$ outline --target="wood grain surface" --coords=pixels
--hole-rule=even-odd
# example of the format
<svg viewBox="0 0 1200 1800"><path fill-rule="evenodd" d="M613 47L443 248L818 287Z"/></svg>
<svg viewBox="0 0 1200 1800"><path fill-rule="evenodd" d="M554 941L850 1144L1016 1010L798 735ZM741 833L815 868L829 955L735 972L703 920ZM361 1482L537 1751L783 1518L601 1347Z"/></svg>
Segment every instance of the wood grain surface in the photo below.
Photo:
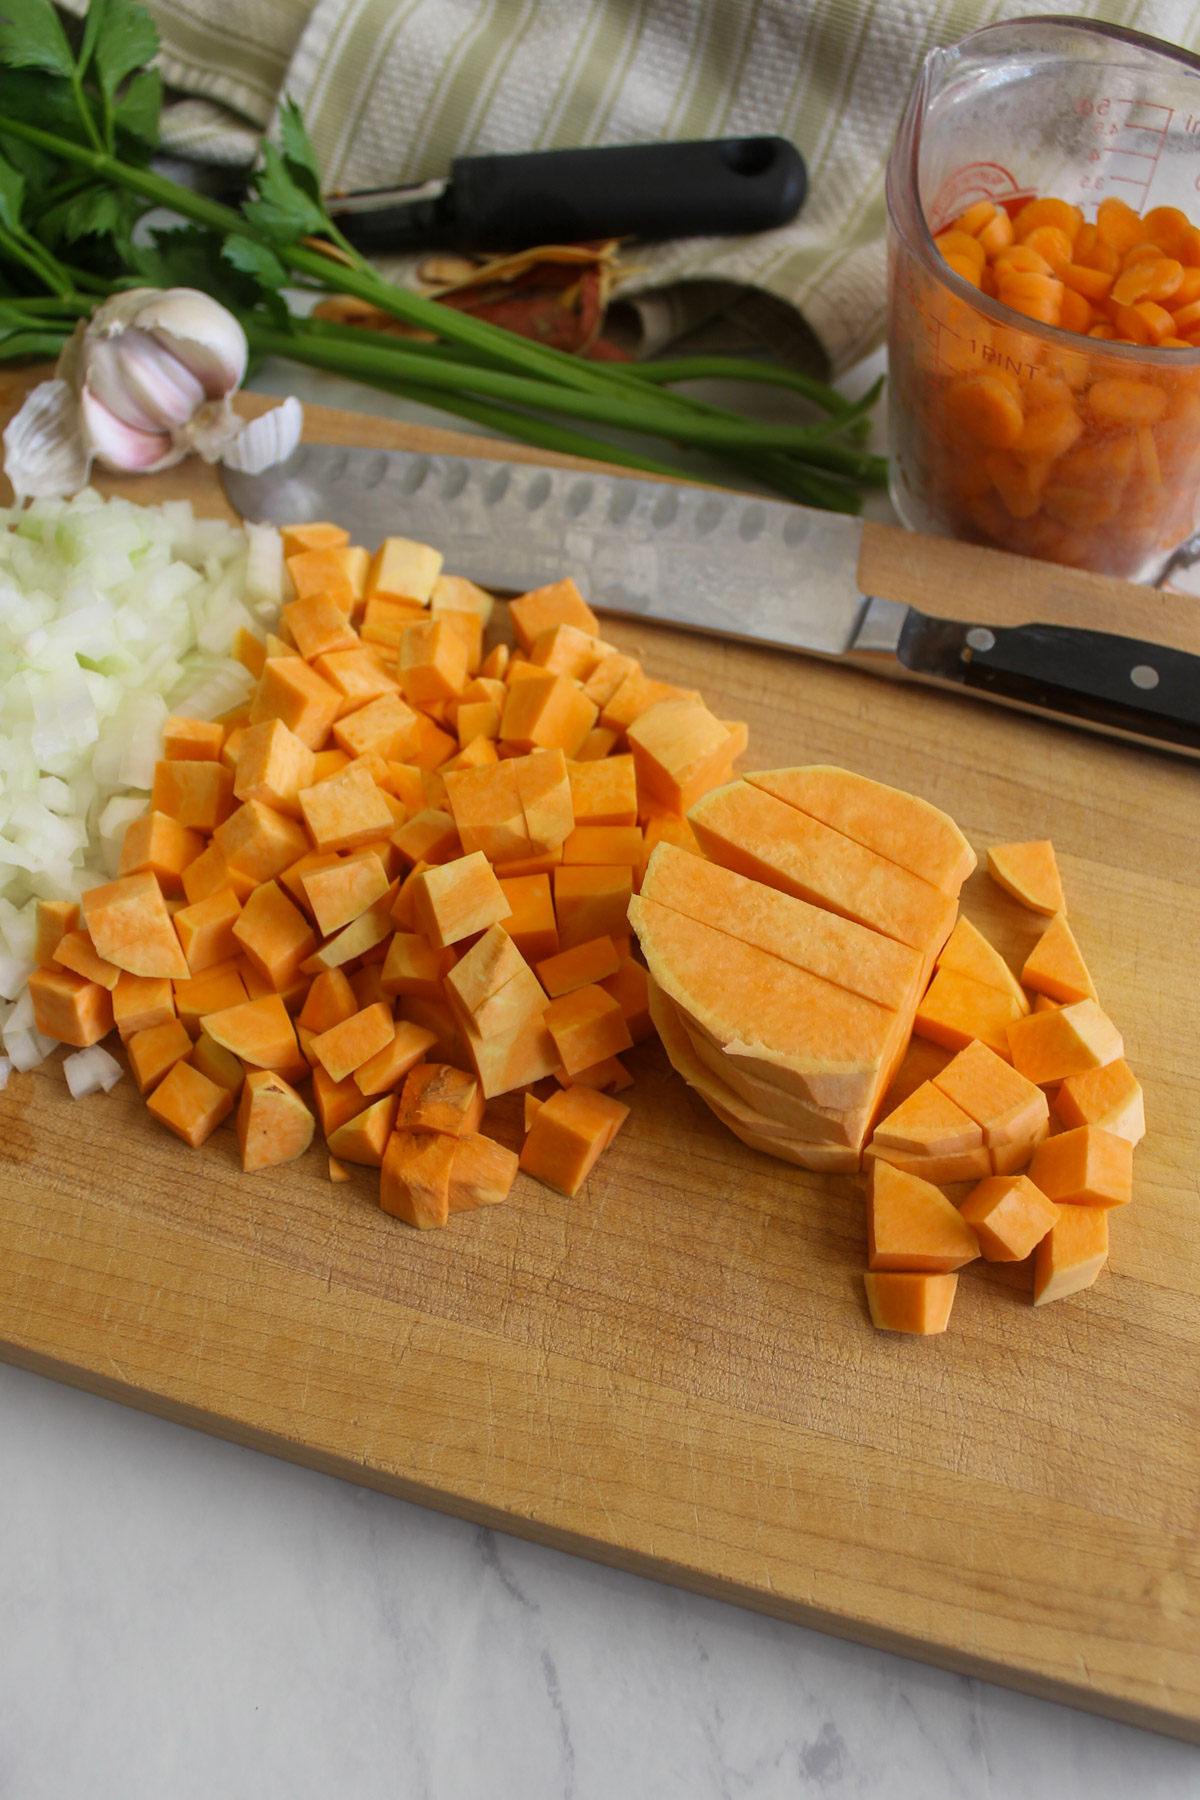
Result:
<svg viewBox="0 0 1200 1800"><path fill-rule="evenodd" d="M109 1096L71 1102L56 1059L0 1094L0 1355L24 1366L367 1485L775 1614L1200 1742L1200 1057L1200 815L1196 767L946 695L788 656L610 620L605 632L663 677L702 689L719 715L751 721L749 767L831 760L916 791L951 812L975 844L1050 835L1057 846L1076 933L1145 1088L1150 1133L1135 1157L1135 1203L1113 1219L1111 1264L1091 1291L1035 1312L1027 1267L965 1269L948 1334L926 1342L873 1331L864 1306L865 1213L861 1178L817 1176L747 1150L685 1089L654 1045L633 1053L632 1120L573 1201L521 1176L509 1201L423 1235L380 1213L371 1171L331 1186L320 1151L284 1168L244 1177L228 1127L195 1153L156 1129L127 1079ZM1019 964L1040 927L978 873L964 891L964 909ZM472 452L451 435L310 409L311 437ZM207 513L224 507L212 472L192 467L128 487L139 499L187 492ZM489 1108L487 1130L516 1145L519 1107L510 1097Z"/></svg>

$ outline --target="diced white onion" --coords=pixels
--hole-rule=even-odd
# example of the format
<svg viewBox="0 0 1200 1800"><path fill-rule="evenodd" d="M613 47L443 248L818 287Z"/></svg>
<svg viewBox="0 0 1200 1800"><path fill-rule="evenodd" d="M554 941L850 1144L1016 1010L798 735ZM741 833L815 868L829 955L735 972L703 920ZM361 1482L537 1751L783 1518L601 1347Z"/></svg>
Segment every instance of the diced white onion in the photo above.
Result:
<svg viewBox="0 0 1200 1800"><path fill-rule="evenodd" d="M97 1091L109 1091L121 1079L122 1069L118 1061L98 1044L64 1057L63 1068L72 1098L79 1099Z"/></svg>
<svg viewBox="0 0 1200 1800"><path fill-rule="evenodd" d="M0 1091L2 1091L7 1084L9 1076L14 1066L10 1058L6 1056L0 1056Z"/></svg>

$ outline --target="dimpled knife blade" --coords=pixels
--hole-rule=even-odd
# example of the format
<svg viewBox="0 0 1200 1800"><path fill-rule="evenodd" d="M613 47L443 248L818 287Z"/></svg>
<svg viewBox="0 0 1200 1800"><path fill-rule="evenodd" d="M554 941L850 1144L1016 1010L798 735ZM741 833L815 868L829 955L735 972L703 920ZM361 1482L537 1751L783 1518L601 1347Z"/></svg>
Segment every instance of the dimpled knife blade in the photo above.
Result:
<svg viewBox="0 0 1200 1800"><path fill-rule="evenodd" d="M571 576L596 610L806 652L837 656L850 650L867 604L855 583L862 523L858 519L737 493L535 464L341 446L301 446L288 462L254 477L221 467L225 492L243 518L281 525L319 517L344 526L354 540L373 548L388 534L414 538L442 550L448 571L500 592L521 592Z"/></svg>

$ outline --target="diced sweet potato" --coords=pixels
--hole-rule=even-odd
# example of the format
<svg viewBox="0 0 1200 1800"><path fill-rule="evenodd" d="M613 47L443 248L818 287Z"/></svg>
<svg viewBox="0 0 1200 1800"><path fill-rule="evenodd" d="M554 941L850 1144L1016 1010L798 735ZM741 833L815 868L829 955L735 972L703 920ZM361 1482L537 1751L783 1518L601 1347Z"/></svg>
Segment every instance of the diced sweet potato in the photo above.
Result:
<svg viewBox="0 0 1200 1800"><path fill-rule="evenodd" d="M355 596L345 566L333 548L314 547L286 557L286 563L298 596L302 601L314 595L326 595L348 613L351 609Z"/></svg>
<svg viewBox="0 0 1200 1800"><path fill-rule="evenodd" d="M303 1007L297 1017L297 1023L318 1034L351 1017L359 1010L354 991L348 978L339 967L319 973L313 980Z"/></svg>
<svg viewBox="0 0 1200 1800"><path fill-rule="evenodd" d="M225 819L233 808L233 775L222 763L215 761L163 761L156 764L151 800L151 809L173 819L185 829L210 832Z"/></svg>
<svg viewBox="0 0 1200 1800"><path fill-rule="evenodd" d="M148 871L155 876L164 894L176 894L182 889L184 872L205 849L203 835L164 813L150 810L127 826L122 843L118 875L125 876Z"/></svg>
<svg viewBox="0 0 1200 1800"><path fill-rule="evenodd" d="M902 1171L879 1159L872 1164L868 1181L868 1266L873 1270L899 1270L934 1273L951 1273L979 1256L979 1242L969 1224L935 1185Z"/></svg>
<svg viewBox="0 0 1200 1800"><path fill-rule="evenodd" d="M218 722L173 715L166 720L163 730L163 753L166 760L219 760L225 734L224 727Z"/></svg>
<svg viewBox="0 0 1200 1800"><path fill-rule="evenodd" d="M227 1010L247 1003L249 996L240 970L232 965L222 965L196 977L174 984L175 1005L178 1016L191 1036L196 1035L208 1014Z"/></svg>
<svg viewBox="0 0 1200 1800"><path fill-rule="evenodd" d="M446 1134L394 1131L386 1146L381 1170L380 1205L383 1210L420 1229L440 1228L448 1222L451 1174L459 1140Z"/></svg>
<svg viewBox="0 0 1200 1800"><path fill-rule="evenodd" d="M398 1087L408 1073L437 1044L434 1033L408 1020L399 1020L394 1023L392 1041L353 1072L353 1080L365 1097L375 1096L390 1092Z"/></svg>
<svg viewBox="0 0 1200 1800"><path fill-rule="evenodd" d="M253 800L246 802L213 832L214 843L224 858L229 870L249 877L256 883L273 879L311 849L309 838L301 824L262 802Z"/></svg>
<svg viewBox="0 0 1200 1800"><path fill-rule="evenodd" d="M243 909L231 888L225 888L179 910L174 916L174 924L192 975L197 975L214 966L234 958L240 953L241 945L233 933Z"/></svg>
<svg viewBox="0 0 1200 1800"><path fill-rule="evenodd" d="M640 665L635 658L612 650L595 668L584 684L585 695L602 711L629 675L640 674ZM620 733L611 733L614 743L619 737Z"/></svg>
<svg viewBox="0 0 1200 1800"><path fill-rule="evenodd" d="M340 967L359 957L372 954L391 935L393 907L397 896L399 883L394 882L382 896L324 944L301 965L302 972L316 974L323 970Z"/></svg>
<svg viewBox="0 0 1200 1800"><path fill-rule="evenodd" d="M410 862L440 865L455 860L463 854L463 848L455 822L450 815L436 808L423 808L403 825L392 832L391 841Z"/></svg>
<svg viewBox="0 0 1200 1800"><path fill-rule="evenodd" d="M1020 1261L1030 1255L1058 1219L1061 1209L1024 1175L985 1177L962 1203L960 1213L976 1233L983 1256L989 1261Z"/></svg>
<svg viewBox="0 0 1200 1800"><path fill-rule="evenodd" d="M629 726L653 705L669 701L701 701L702 697L697 691L684 689L646 677L637 664L601 706L600 725L625 735Z"/></svg>
<svg viewBox="0 0 1200 1800"><path fill-rule="evenodd" d="M1031 1139L1048 1124L1048 1105L1043 1091L977 1039L932 1076L932 1083L982 1126L983 1140L990 1148Z"/></svg>
<svg viewBox="0 0 1200 1800"><path fill-rule="evenodd" d="M351 1172L332 1156L328 1156L328 1172L331 1183L340 1184L348 1183L352 1179Z"/></svg>
<svg viewBox="0 0 1200 1800"><path fill-rule="evenodd" d="M54 952L64 935L79 928L80 916L79 904L75 901L52 901L39 898L36 903L35 917L34 961L36 966L48 965L53 959Z"/></svg>
<svg viewBox="0 0 1200 1800"><path fill-rule="evenodd" d="M482 626L486 626L492 615L495 603L493 595L465 577L439 574L434 581L429 600L430 609L435 615L444 609L459 612L472 612L478 617Z"/></svg>
<svg viewBox="0 0 1200 1800"><path fill-rule="evenodd" d="M613 654L612 646L568 623L560 623L547 627L538 634L530 648L529 655L531 664L585 683L606 654Z"/></svg>
<svg viewBox="0 0 1200 1800"><path fill-rule="evenodd" d="M1097 992L1079 947L1064 916L1057 913L1025 962L1021 975L1023 986L1065 1004L1071 1004L1087 998L1098 1000Z"/></svg>
<svg viewBox="0 0 1200 1800"><path fill-rule="evenodd" d="M1113 1062L1124 1055L1120 1033L1095 1001L1085 1000L1051 1011L1032 1014L1009 1025L1007 1033L1013 1067L1037 1084L1055 1082Z"/></svg>
<svg viewBox="0 0 1200 1800"><path fill-rule="evenodd" d="M193 1148L200 1147L233 1108L234 1100L228 1088L213 1081L200 1070L181 1060L174 1064L161 1082L148 1097L148 1110L176 1136Z"/></svg>
<svg viewBox="0 0 1200 1800"><path fill-rule="evenodd" d="M216 1044L203 1029L188 1059L190 1065L216 1084L226 1089L235 1101L239 1097L245 1078L245 1070L237 1057L223 1046Z"/></svg>
<svg viewBox="0 0 1200 1800"><path fill-rule="evenodd" d="M343 695L314 669L297 657L268 657L264 663L251 710L250 725L258 724L273 718L279 719L314 752L321 747L341 709Z"/></svg>
<svg viewBox="0 0 1200 1800"><path fill-rule="evenodd" d="M633 1078L617 1056L610 1056L571 1075L562 1067L555 1071L556 1078L563 1087L578 1084L611 1093L620 1092L633 1084Z"/></svg>
<svg viewBox="0 0 1200 1800"><path fill-rule="evenodd" d="M597 710L575 683L561 676L540 672L510 686L501 719L500 740L520 752L557 748L572 758L596 722Z"/></svg>
<svg viewBox="0 0 1200 1800"><path fill-rule="evenodd" d="M324 851L353 850L389 834L395 826L383 795L365 770L352 766L333 778L301 790L298 797L301 810L316 849Z"/></svg>
<svg viewBox="0 0 1200 1800"><path fill-rule="evenodd" d="M304 891L319 931L326 937L346 925L386 892L390 884L382 862L374 850L364 850L323 868L313 870L302 877Z"/></svg>
<svg viewBox="0 0 1200 1800"><path fill-rule="evenodd" d="M1032 911L1048 915L1067 912L1066 905L1052 842L1043 840L988 847L987 854L988 874L1007 892Z"/></svg>
<svg viewBox="0 0 1200 1800"><path fill-rule="evenodd" d="M1065 1205L1060 1207L1058 1219L1038 1245L1035 1255L1033 1304L1041 1306L1092 1286L1107 1260L1109 1241L1107 1208Z"/></svg>
<svg viewBox="0 0 1200 1800"><path fill-rule="evenodd" d="M584 600L573 580L566 578L553 584L525 593L510 603L509 616L520 648L528 655L537 639L543 631L560 624L568 624L593 637L599 637L599 620Z"/></svg>
<svg viewBox="0 0 1200 1800"><path fill-rule="evenodd" d="M335 743L353 759L371 752L387 760L403 763L416 748L419 740L418 717L398 694L386 693L337 721L332 729Z"/></svg>
<svg viewBox="0 0 1200 1800"><path fill-rule="evenodd" d="M597 866L622 865L641 870L644 854L644 842L641 830L636 826L581 826L574 829L563 843L563 861L565 865L580 864Z"/></svg>
<svg viewBox="0 0 1200 1800"><path fill-rule="evenodd" d="M545 873L501 878L500 885L511 910L503 927L526 961L533 964L559 951L559 938L549 877Z"/></svg>
<svg viewBox="0 0 1200 1800"><path fill-rule="evenodd" d="M637 824L637 787L633 755L620 755L593 762L573 762L568 766L575 826L631 827Z"/></svg>
<svg viewBox="0 0 1200 1800"><path fill-rule="evenodd" d="M1106 1066L1069 1077L1064 1080L1055 1097L1054 1106L1059 1118L1067 1129L1092 1125L1126 1139L1135 1146L1145 1134L1144 1100L1140 1084L1122 1057Z"/></svg>
<svg viewBox="0 0 1200 1800"><path fill-rule="evenodd" d="M634 1044L639 1044L655 1034L650 1013L646 970L629 956L624 956L615 974L601 979L599 985L616 1000L622 1009Z"/></svg>
<svg viewBox="0 0 1200 1800"><path fill-rule="evenodd" d="M302 656L309 661L326 652L355 646L359 640L349 621L349 609L346 603L348 583L343 576L338 583L339 598L329 591L318 590L283 607L282 616L293 636Z"/></svg>
<svg viewBox="0 0 1200 1800"><path fill-rule="evenodd" d="M512 760L531 855L541 855L556 850L566 840L574 825L572 794L566 759L561 749L544 749Z"/></svg>
<svg viewBox="0 0 1200 1800"><path fill-rule="evenodd" d="M281 527L281 535L284 558L287 559L313 549L336 549L349 544L349 532L342 527L323 521L309 521Z"/></svg>
<svg viewBox="0 0 1200 1800"><path fill-rule="evenodd" d="M458 1139L451 1165L448 1205L449 1212L466 1211L503 1202L510 1190L518 1169L518 1155L483 1134L474 1131Z"/></svg>
<svg viewBox="0 0 1200 1800"><path fill-rule="evenodd" d="M1065 1205L1109 1208L1128 1204L1132 1198L1133 1145L1127 1139L1093 1125L1084 1125L1047 1139L1036 1149L1029 1173L1031 1181L1052 1200Z"/></svg>
<svg viewBox="0 0 1200 1800"><path fill-rule="evenodd" d="M570 1076L632 1046L632 1040L620 1005L600 987L590 984L572 990L553 1000L545 1010L544 1022L554 1041L563 1067Z"/></svg>
<svg viewBox="0 0 1200 1800"><path fill-rule="evenodd" d="M171 981L163 977L145 978L122 972L112 993L113 1019L122 1041L127 1042L134 1033L167 1022L177 1014Z"/></svg>
<svg viewBox="0 0 1200 1800"><path fill-rule="evenodd" d="M468 677L469 645L465 637L444 616L408 625L401 638L398 668L400 685L409 705L424 706L431 702L460 696Z"/></svg>
<svg viewBox="0 0 1200 1800"><path fill-rule="evenodd" d="M64 968L51 966L35 969L29 977L27 987L33 1004L35 1026L40 1034L83 1049L97 1042L113 1027L112 996L106 988Z"/></svg>
<svg viewBox="0 0 1200 1800"><path fill-rule="evenodd" d="M933 1335L946 1331L957 1287L958 1273L868 1272L863 1276L872 1323L876 1328L918 1335Z"/></svg>
<svg viewBox="0 0 1200 1800"><path fill-rule="evenodd" d="M398 1103L396 1094L389 1093L374 1101L356 1116L340 1125L327 1139L329 1149L338 1157L348 1162L370 1167L381 1167L384 1151L394 1126Z"/></svg>
<svg viewBox="0 0 1200 1800"><path fill-rule="evenodd" d="M316 947L316 938L306 918L274 881L268 881L254 891L233 926L233 935L252 965L277 993L284 993L296 980L302 964Z"/></svg>
<svg viewBox="0 0 1200 1800"><path fill-rule="evenodd" d="M518 779L517 759L449 773L445 777L447 796L464 853L481 852L493 863L528 857L532 851Z"/></svg>
<svg viewBox="0 0 1200 1800"><path fill-rule="evenodd" d="M965 976L1008 995L1016 1004L1021 1015L1031 1011L1028 998L1002 956L965 916L960 916L937 959L937 968Z"/></svg>
<svg viewBox="0 0 1200 1800"><path fill-rule="evenodd" d="M132 974L184 979L190 972L157 881L151 873L143 872L92 888L83 895L81 903L84 920L96 951L104 960Z"/></svg>
<svg viewBox="0 0 1200 1800"><path fill-rule="evenodd" d="M611 938L605 935L540 961L536 968L538 979L552 999L578 988L601 981L616 974L620 966L620 959Z"/></svg>
<svg viewBox="0 0 1200 1800"><path fill-rule="evenodd" d="M299 1071L304 1065L290 1016L280 995L272 994L204 1015L205 1030L212 1039L255 1068L272 1072Z"/></svg>
<svg viewBox="0 0 1200 1800"><path fill-rule="evenodd" d="M184 896L189 904L193 904L225 888L231 888L240 902L244 900L256 885L256 879L236 870L230 869L220 848L214 840L183 870L182 883Z"/></svg>
<svg viewBox="0 0 1200 1800"><path fill-rule="evenodd" d="M99 956L87 931L76 930L67 933L61 938L54 952L52 960L57 965L98 984L112 993L117 987L122 971Z"/></svg>
<svg viewBox="0 0 1200 1800"><path fill-rule="evenodd" d="M280 1074L264 1069L253 1069L247 1075L237 1113L237 1131L244 1172L250 1172L294 1160L303 1154L312 1142L315 1123L313 1116L299 1095Z"/></svg>
<svg viewBox="0 0 1200 1800"><path fill-rule="evenodd" d="M192 1050L191 1040L182 1022L175 1018L164 1023L133 1034L127 1044L128 1061L140 1093L148 1094L175 1064L189 1057Z"/></svg>
<svg viewBox="0 0 1200 1800"><path fill-rule="evenodd" d="M445 975L447 996L461 1011L472 1027L482 1035L490 1035L494 1027L494 1003L503 988L517 975L528 972L526 962L503 927L498 924L490 927L453 967Z"/></svg>
<svg viewBox="0 0 1200 1800"><path fill-rule="evenodd" d="M864 1162L869 1167L878 1162L886 1162L894 1169L904 1174L917 1177L936 1186L943 1186L962 1181L977 1181L995 1172L993 1154L983 1146L957 1152L923 1155L876 1147L872 1142L864 1150Z"/></svg>
<svg viewBox="0 0 1200 1800"><path fill-rule="evenodd" d="M914 1031L953 1050L962 1050L974 1039L981 1041L999 1057L1009 1054L1007 1027L1021 1016L1021 1006L1015 997L950 969L939 967L927 991L917 1007Z"/></svg>
<svg viewBox="0 0 1200 1800"><path fill-rule="evenodd" d="M415 601L423 606L428 605L443 562L442 554L430 546L399 536L391 536L384 539L371 560L366 583L366 596L394 600Z"/></svg>
<svg viewBox="0 0 1200 1800"><path fill-rule="evenodd" d="M422 995L432 998L441 997L443 979L450 966L450 953L431 944L428 938L419 933L396 932L390 941L382 973L383 992L394 995Z"/></svg>
<svg viewBox="0 0 1200 1800"><path fill-rule="evenodd" d="M313 784L315 762L314 751L277 717L246 727L241 739L233 792L240 802L256 801L294 818L300 818L299 792Z"/></svg>
<svg viewBox="0 0 1200 1800"><path fill-rule="evenodd" d="M415 880L413 894L414 916L418 928L437 948L444 948L507 918L510 908L498 881L485 856L479 851L444 865L428 869Z"/></svg>
<svg viewBox="0 0 1200 1800"><path fill-rule="evenodd" d="M383 667L372 646L365 645L360 648L326 653L316 659L313 668L341 697L337 716L341 718L383 694L399 692L399 684Z"/></svg>
<svg viewBox="0 0 1200 1800"><path fill-rule="evenodd" d="M932 1082L926 1081L876 1126L872 1141L876 1147L916 1155L946 1155L977 1148L984 1144L982 1127Z"/></svg>
<svg viewBox="0 0 1200 1800"><path fill-rule="evenodd" d="M564 951L601 936L619 937L624 932L632 893L632 871L628 865L562 865L553 872L554 900L560 944Z"/></svg>
<svg viewBox="0 0 1200 1800"><path fill-rule="evenodd" d="M417 1063L405 1077L397 1119L397 1128L404 1132L439 1132L458 1137L478 1130L484 1111L485 1097L475 1077L449 1065L434 1063Z"/></svg>
<svg viewBox="0 0 1200 1800"><path fill-rule="evenodd" d="M716 779L729 768L732 758L729 732L701 701L662 701L644 710L626 732L635 763L639 792L648 794L681 814L713 786Z"/></svg>
<svg viewBox="0 0 1200 1800"><path fill-rule="evenodd" d="M395 1028L390 1008L385 1002L377 1002L363 1009L317 1036L312 1045L315 1056L335 1082L340 1082L392 1043Z"/></svg>
<svg viewBox="0 0 1200 1800"><path fill-rule="evenodd" d="M571 1197L576 1194L603 1151L607 1149L630 1113L624 1104L590 1088L575 1084L552 1095L539 1109L530 1126L518 1162L523 1170Z"/></svg>

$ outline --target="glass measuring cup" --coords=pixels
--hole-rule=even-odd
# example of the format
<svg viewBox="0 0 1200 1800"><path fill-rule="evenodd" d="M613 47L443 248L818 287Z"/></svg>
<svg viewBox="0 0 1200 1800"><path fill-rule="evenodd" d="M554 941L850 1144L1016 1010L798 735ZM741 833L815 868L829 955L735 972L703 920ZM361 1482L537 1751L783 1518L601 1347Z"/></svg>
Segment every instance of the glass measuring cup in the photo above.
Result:
<svg viewBox="0 0 1200 1800"><path fill-rule="evenodd" d="M1029 198L1052 195L1077 205L1092 222L1102 199L1117 195L1138 213L1173 205L1200 226L1200 58L1137 33L1080 19L1042 17L985 27L928 57L899 129L888 165L890 488L897 511L907 526L1132 579L1153 580L1175 548L1196 529L1200 478L1200 349L1165 349L1103 341L1034 322L982 293L946 265L932 239L977 200L989 200L1014 215ZM988 442L988 420L967 420L963 386L984 376L1004 381L1027 418L1051 397L1079 422L1058 456L1023 453L1021 442ZM1142 400L1143 418L1113 420L1087 398L1097 383L1116 379L1158 390Z"/></svg>

